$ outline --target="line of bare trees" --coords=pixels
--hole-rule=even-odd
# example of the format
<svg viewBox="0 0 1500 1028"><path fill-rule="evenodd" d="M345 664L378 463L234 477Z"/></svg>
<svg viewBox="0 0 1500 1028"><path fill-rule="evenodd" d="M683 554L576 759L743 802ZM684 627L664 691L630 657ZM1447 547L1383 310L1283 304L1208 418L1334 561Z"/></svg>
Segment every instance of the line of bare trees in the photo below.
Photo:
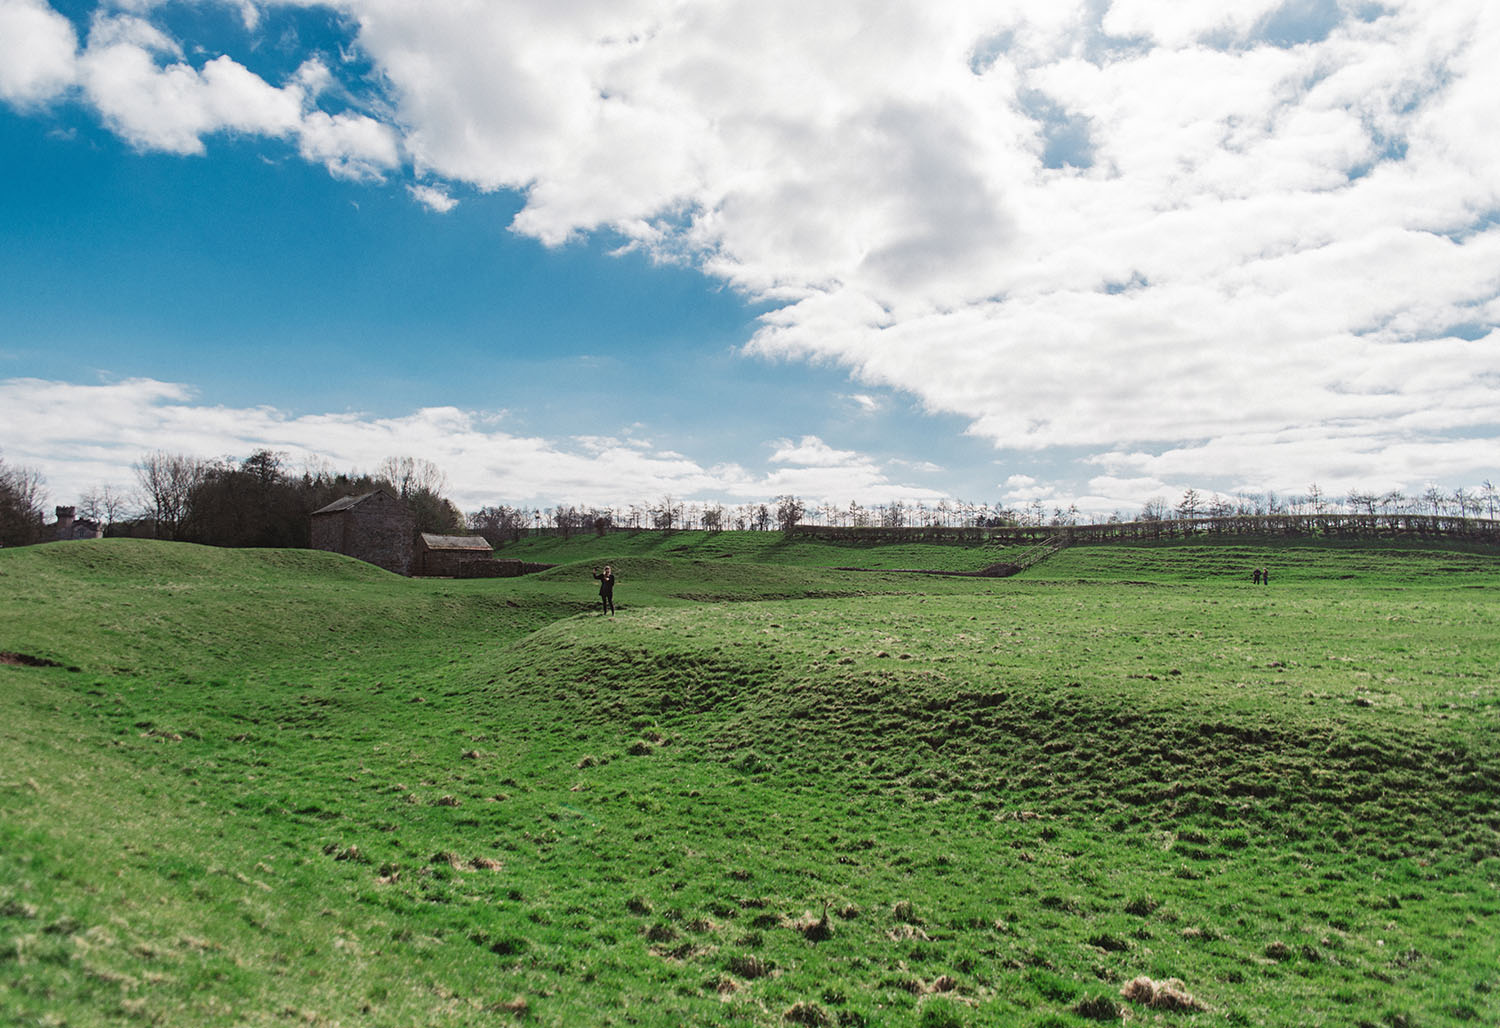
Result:
<svg viewBox="0 0 1500 1028"><path fill-rule="evenodd" d="M897 499L877 505L812 503L790 494L734 505L664 496L655 501L613 507L566 503L550 507L495 505L481 507L465 517L443 494L447 478L432 461L408 456L385 458L373 473L339 472L318 461L294 472L284 454L262 448L243 459L208 460L165 451L144 454L134 465L136 490L127 492L103 485L78 498L77 517L101 524L106 534L144 536L234 546L307 546L310 513L340 497L386 486L409 504L420 531L448 534L466 530L483 535L496 546L541 531L565 535L626 529L768 530L801 524L834 528L982 528L1072 526L1081 524L1326 514L1409 515L1494 519L1500 511L1500 498L1492 481L1447 492L1432 485L1420 493L1351 491L1332 495L1314 484L1299 494L1202 492L1189 486L1174 503L1153 496L1133 518L1116 511L1105 517L1083 515L1076 505L1037 500L1015 505L975 503L955 498L926 502ZM35 469L11 466L0 458L0 545L15 546L39 541L44 535L44 481Z"/></svg>
<svg viewBox="0 0 1500 1028"><path fill-rule="evenodd" d="M1071 526L1083 524L1311 514L1428 515L1494 519L1500 511L1500 497L1489 479L1479 486L1447 492L1432 486L1420 493L1351 491L1331 496L1315 484L1302 493L1281 496L1275 492L1222 494L1187 488L1175 504L1154 496L1132 517L1118 510L1104 516L1083 514L1076 504L1043 503L1039 498L1019 505L973 503L960 499L941 499L932 503L896 499L883 504L813 504L791 495L778 496L771 501L730 506L715 502L690 502L666 496L655 502L613 507L562 504L554 507L486 506L468 516L468 526L498 545L537 531L565 535L626 529L766 530L800 524L837 528L982 528Z"/></svg>
<svg viewBox="0 0 1500 1028"><path fill-rule="evenodd" d="M1353 489L1341 495L1328 493L1314 483L1303 493L1282 497L1274 492L1237 494L1229 498L1216 493L1205 495L1189 486L1174 506L1159 496L1147 501L1137 520L1198 519L1254 516L1351 514L1373 516L1423 515L1427 516L1495 519L1500 509L1500 493L1489 479L1476 488L1458 488L1450 493L1431 485L1420 493L1410 494L1397 490L1379 493Z"/></svg>

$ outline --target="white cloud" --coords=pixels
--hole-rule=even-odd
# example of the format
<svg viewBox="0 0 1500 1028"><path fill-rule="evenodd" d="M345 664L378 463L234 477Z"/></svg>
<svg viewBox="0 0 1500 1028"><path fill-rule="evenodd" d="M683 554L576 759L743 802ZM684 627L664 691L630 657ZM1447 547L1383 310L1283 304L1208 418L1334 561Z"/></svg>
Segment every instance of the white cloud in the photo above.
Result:
<svg viewBox="0 0 1500 1028"><path fill-rule="evenodd" d="M793 494L818 503L831 502L841 503L853 499L869 502L882 502L894 499L913 501L937 500L944 497L940 490L897 482L872 458L856 451L836 449L817 436L808 435L796 440L782 439L772 442L771 464L781 466L770 471L764 478L746 483L745 498L752 499L770 495Z"/></svg>
<svg viewBox="0 0 1500 1028"><path fill-rule="evenodd" d="M323 163L333 176L359 181L380 179L399 164L399 143L396 133L388 126L366 115L347 113L330 115L322 111L312 111L302 118L298 131L300 153L308 160Z"/></svg>
<svg viewBox="0 0 1500 1028"><path fill-rule="evenodd" d="M1276 430L1318 432L1331 418L1364 424L1364 434L1329 433L1323 463L1358 465L1372 439L1391 446L1421 423L1428 435L1466 431L1500 405L1494 339L1461 344L1446 331L1479 315L1493 326L1500 237L1483 219L1497 208L1493 135L1481 127L1496 83L1497 18L1484 3L1388 5L1386 16L1364 22L1324 4L1115 2L1099 22L1093 4L943 7L895 4L859 18L778 2L685 8L647 1L521 11L527 32L500 32L515 10L436 20L388 0L349 3L365 27L359 41L390 74L411 147L432 175L527 190L515 228L551 243L607 226L660 253L696 258L707 272L783 305L766 316L751 353L839 361L862 381L914 392L930 410L967 416L973 433L1014 449L1162 447L1176 440L1254 440ZM1044 130L1023 101L1035 91L1087 131L1091 167L1043 168ZM1306 45L1259 45L1275 21L1284 35L1307 26ZM1136 40L1135 45L1093 48L1091 32ZM1224 471L1199 445L1200 475Z"/></svg>
<svg viewBox="0 0 1500 1028"><path fill-rule="evenodd" d="M216 57L199 70L179 61L160 67L159 55L175 55L176 45L146 23L130 17L97 19L79 63L80 77L85 91L107 123L136 147L186 154L204 153L203 134L225 131L281 137L295 131L301 118L302 94L297 86L276 89L228 57Z"/></svg>
<svg viewBox="0 0 1500 1028"><path fill-rule="evenodd" d="M408 192L421 204L436 213L448 213L458 205L458 201L453 198L443 189L426 185L414 184L408 186Z"/></svg>
<svg viewBox="0 0 1500 1028"><path fill-rule="evenodd" d="M845 395L844 399L855 408L858 413L865 414L874 414L884 409L885 403L883 399L868 394L857 393Z"/></svg>
<svg viewBox="0 0 1500 1028"><path fill-rule="evenodd" d="M1113 0L1103 18L1102 27L1110 35L1127 38L1145 38L1160 46L1177 48L1190 46L1216 34L1225 33L1236 39L1242 38L1267 15L1287 5L1286 0L1231 0L1208 4L1165 3L1160 0Z"/></svg>
<svg viewBox="0 0 1500 1028"><path fill-rule="evenodd" d="M39 0L0 0L0 99L23 107L54 100L75 84L106 125L138 149L193 155L205 153L204 137L217 133L295 140L304 159L324 164L334 176L360 180L379 179L400 164L400 139L395 127L358 112L329 113L315 108L317 97L332 85L332 76L319 58L309 57L285 85L275 87L227 55L214 56L197 68L187 60L183 46L147 19L158 4L144 0L113 5L126 13L96 13L81 53L71 23ZM239 5L246 28L255 31L260 10L250 2ZM418 198L431 206L443 193L434 186Z"/></svg>
<svg viewBox="0 0 1500 1028"><path fill-rule="evenodd" d="M833 449L816 437L775 443L775 463L791 464L758 473L733 464L709 465L638 438L593 436L550 439L506 431L504 415L445 407L424 408L400 417L374 417L357 413L294 415L271 407L233 408L202 403L187 386L143 378L93 386L36 379L0 379L0 404L9 416L0 448L9 464L39 467L56 502L66 503L100 485L133 488L132 464L146 453L165 448L206 459L243 458L261 447L287 453L293 463L370 471L387 455L415 455L434 461L447 475L450 497L464 510L497 503L622 505L663 496L732 502L761 501L782 493L795 493L812 502L873 498L937 499L938 492L892 482L861 454Z"/></svg>
<svg viewBox="0 0 1500 1028"><path fill-rule="evenodd" d="M774 443L774 451L770 458L771 462L811 467L828 467L844 465L860 460L860 456L852 451L837 450L829 446L817 436L803 436L797 442L784 438Z"/></svg>
<svg viewBox="0 0 1500 1028"><path fill-rule="evenodd" d="M1235 477L1248 485L1346 471L1396 478L1422 454L1461 475L1491 472L1473 438L1492 436L1500 399L1500 136L1489 129L1500 81L1500 8L1487 0L1387 0L1376 7L1323 0L919 2L843 7L778 0L582 0L566 4L413 5L403 0L337 0L385 92L363 95L365 113L317 110L333 72L316 63L276 88L225 56L193 68L178 45L140 17L97 18L76 76L110 125L138 146L195 154L213 131L294 139L303 156L349 178L380 178L411 162L414 199L436 210L451 202L450 184L525 194L513 228L549 244L606 229L663 259L686 260L772 307L747 352L839 364L862 386L903 390L1003 449L1060 455L1079 485L1125 453L1170 462L1170 476ZM0 0L0 12L37 41L38 63L0 71L0 92L14 103L37 102L67 88L71 29L36 1Z"/></svg>
<svg viewBox="0 0 1500 1028"><path fill-rule="evenodd" d="M74 82L77 39L71 24L41 0L0 0L0 100L25 107L47 102L58 96Z"/></svg>

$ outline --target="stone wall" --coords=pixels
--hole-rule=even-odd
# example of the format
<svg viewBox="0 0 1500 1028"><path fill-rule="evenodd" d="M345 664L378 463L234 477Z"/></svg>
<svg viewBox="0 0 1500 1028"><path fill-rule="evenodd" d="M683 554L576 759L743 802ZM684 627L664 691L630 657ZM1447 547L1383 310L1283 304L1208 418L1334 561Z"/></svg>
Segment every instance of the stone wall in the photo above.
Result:
<svg viewBox="0 0 1500 1028"><path fill-rule="evenodd" d="M526 562L515 559L471 559L460 563L454 577L463 578L517 577L550 569L557 565Z"/></svg>
<svg viewBox="0 0 1500 1028"><path fill-rule="evenodd" d="M477 556L473 551L424 549L418 545L418 566L414 569L414 573L433 577L460 577L460 570L465 563L485 563L489 559Z"/></svg>

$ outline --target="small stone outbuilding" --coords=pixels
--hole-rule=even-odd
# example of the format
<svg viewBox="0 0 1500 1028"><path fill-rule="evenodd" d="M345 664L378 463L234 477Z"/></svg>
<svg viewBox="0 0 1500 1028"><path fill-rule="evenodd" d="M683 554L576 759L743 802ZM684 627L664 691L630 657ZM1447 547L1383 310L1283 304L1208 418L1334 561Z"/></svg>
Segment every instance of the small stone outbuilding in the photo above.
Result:
<svg viewBox="0 0 1500 1028"><path fill-rule="evenodd" d="M476 561L491 561L493 557L493 547L483 536L452 536L420 533L416 540L413 574L426 576L447 577L480 577L465 574L463 566Z"/></svg>
<svg viewBox="0 0 1500 1028"><path fill-rule="evenodd" d="M404 502L388 489L382 487L358 496L344 497L312 513L310 537L311 548L344 554L373 564L398 574L412 574L415 519Z"/></svg>

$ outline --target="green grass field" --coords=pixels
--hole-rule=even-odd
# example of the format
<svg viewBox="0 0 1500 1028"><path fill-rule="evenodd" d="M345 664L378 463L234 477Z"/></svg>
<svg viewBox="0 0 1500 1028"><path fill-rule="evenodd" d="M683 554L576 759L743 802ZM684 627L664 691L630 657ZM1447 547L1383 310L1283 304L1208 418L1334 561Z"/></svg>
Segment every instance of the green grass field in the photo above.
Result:
<svg viewBox="0 0 1500 1028"><path fill-rule="evenodd" d="M406 580L334 555L111 540L0 551L0 846L0 1023L36 1025L1086 1025L1114 1021L1191 1025L1491 1025L1500 1013L1500 555L1444 549L1246 545L1072 548L1009 580L897 574L893 569L974 570L1007 558L993 548L831 546L761 533L683 533L527 540L499 553L561 566L520 580ZM589 568L610 560L619 569L618 617L597 614ZM1130 982L1178 980L1150 1006ZM1248 570L1265 565L1273 584L1253 587Z"/></svg>

